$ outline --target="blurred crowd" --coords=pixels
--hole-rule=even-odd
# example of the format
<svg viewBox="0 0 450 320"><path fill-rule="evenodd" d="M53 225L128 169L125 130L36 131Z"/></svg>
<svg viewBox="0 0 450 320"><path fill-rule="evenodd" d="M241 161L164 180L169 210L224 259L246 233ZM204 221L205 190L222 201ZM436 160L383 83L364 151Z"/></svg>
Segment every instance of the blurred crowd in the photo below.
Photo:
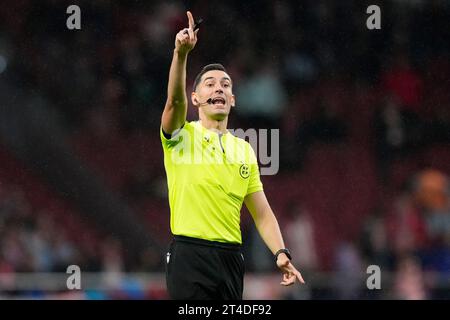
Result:
<svg viewBox="0 0 450 320"><path fill-rule="evenodd" d="M82 234L71 234L70 228L55 208L48 208L35 212L31 203L20 186L6 183L0 183L0 298L13 298L17 297L36 298L68 298L83 299L87 298L98 299L151 299L166 298L165 293L161 288L162 284L147 283L125 277L123 273L128 271L125 265L125 253L121 243L112 237L105 237L96 242L91 239L84 239ZM82 271L80 279L84 289L82 293L75 291L68 291L65 283L72 273L68 267L74 265ZM144 252L140 263L134 265L133 272L138 274L150 271L145 263L146 253Z"/></svg>
<svg viewBox="0 0 450 320"><path fill-rule="evenodd" d="M73 1L8 1L0 10L0 57L8 64L0 74L18 87L40 95L60 114L67 134L67 142L77 156L150 223L164 225L157 237L167 241L169 230L165 178L158 134L175 34L187 24L186 9L203 18L198 44L188 58L188 85L202 66L214 62L224 63L232 78L238 105L229 119L231 128L280 128L280 171L276 177L261 177L299 268L312 277L315 271L333 272L333 290L299 291L286 298L382 298L421 299L450 296L450 208L448 176L450 172L450 4L446 1L379 1L382 12L381 30L368 31L366 9L370 1L207 1L164 1L75 1L81 8L81 30L71 31L66 28L66 9ZM163 271L163 263L154 264L155 257L142 255L141 261L128 261L122 252L126 245L105 234L93 247L79 245L45 212L35 212L18 185L9 185L0 179L0 272L64 271L68 264L89 265L88 270L101 271L114 266L119 270L144 271ZM248 270L256 272L274 272L273 261L247 218L242 219ZM364 291L367 265L380 265L391 285L390 291ZM196 110L189 108L188 119L197 119Z"/></svg>
<svg viewBox="0 0 450 320"><path fill-rule="evenodd" d="M40 212L33 215L31 205L25 197L23 191L19 186L2 183L0 189L0 272L65 272L68 265L79 262L77 255L78 248L67 239L67 233L65 229L60 229L58 225L50 215L46 212Z"/></svg>

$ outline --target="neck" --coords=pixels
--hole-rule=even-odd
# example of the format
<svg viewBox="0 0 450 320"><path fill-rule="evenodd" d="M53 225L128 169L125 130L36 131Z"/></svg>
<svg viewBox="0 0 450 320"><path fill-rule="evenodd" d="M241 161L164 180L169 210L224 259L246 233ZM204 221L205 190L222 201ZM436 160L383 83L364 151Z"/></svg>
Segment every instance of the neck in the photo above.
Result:
<svg viewBox="0 0 450 320"><path fill-rule="evenodd" d="M227 124L228 118L226 118L222 120L218 120L210 119L206 117L200 117L200 124L205 128L209 130L216 131L217 133L221 133L223 134L227 133Z"/></svg>

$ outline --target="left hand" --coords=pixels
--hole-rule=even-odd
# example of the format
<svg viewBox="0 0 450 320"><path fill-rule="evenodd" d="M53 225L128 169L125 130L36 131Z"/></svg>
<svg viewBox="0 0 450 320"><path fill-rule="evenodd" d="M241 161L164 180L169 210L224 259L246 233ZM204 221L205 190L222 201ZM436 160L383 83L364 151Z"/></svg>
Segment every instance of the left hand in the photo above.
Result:
<svg viewBox="0 0 450 320"><path fill-rule="evenodd" d="M285 286L289 286L295 283L297 279L298 279L300 283L305 284L305 282L301 274L292 264L288 258L285 254L280 254L278 257L277 262L277 266L279 267L283 274L283 279L281 283L280 284Z"/></svg>

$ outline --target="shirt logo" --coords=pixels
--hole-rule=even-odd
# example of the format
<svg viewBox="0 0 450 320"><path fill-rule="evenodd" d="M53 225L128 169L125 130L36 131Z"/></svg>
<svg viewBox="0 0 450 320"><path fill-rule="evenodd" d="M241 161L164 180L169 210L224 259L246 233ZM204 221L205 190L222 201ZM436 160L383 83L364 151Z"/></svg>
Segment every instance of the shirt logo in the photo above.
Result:
<svg viewBox="0 0 450 320"><path fill-rule="evenodd" d="M250 173L249 166L246 164L242 164L239 169L240 176L245 179L247 179L248 178Z"/></svg>

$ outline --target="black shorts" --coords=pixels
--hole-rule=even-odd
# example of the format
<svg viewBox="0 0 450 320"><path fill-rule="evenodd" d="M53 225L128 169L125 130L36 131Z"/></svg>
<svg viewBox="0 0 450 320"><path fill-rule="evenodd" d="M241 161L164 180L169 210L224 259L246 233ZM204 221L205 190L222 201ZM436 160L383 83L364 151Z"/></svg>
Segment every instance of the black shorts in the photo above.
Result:
<svg viewBox="0 0 450 320"><path fill-rule="evenodd" d="M240 245L209 241L200 239L181 236L175 236L170 246L169 252L167 253L166 274L166 280L168 292L171 299L180 300L242 300L244 272L244 260Z"/></svg>

